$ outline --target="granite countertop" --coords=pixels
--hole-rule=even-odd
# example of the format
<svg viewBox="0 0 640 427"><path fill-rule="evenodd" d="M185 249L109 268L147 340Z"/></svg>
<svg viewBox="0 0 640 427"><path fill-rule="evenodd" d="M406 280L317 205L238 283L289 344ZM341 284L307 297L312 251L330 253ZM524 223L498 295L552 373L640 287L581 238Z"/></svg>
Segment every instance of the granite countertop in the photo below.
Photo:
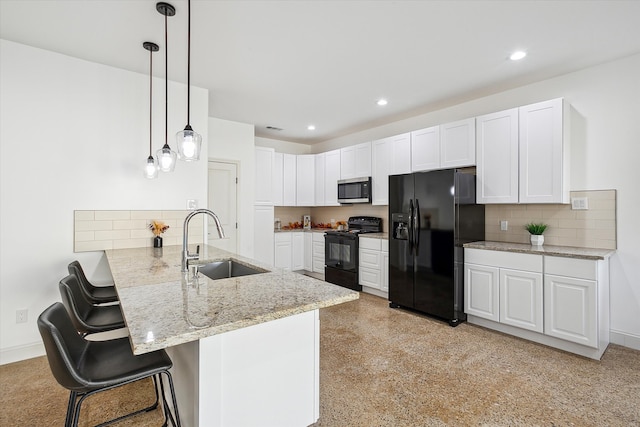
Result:
<svg viewBox="0 0 640 427"><path fill-rule="evenodd" d="M383 232L379 233L370 233L360 234L359 237L364 238L371 238L375 239L388 240L388 233L384 233Z"/></svg>
<svg viewBox="0 0 640 427"><path fill-rule="evenodd" d="M274 229L275 234L276 233L289 232L312 232L323 233L327 231L331 231L331 229L322 228L318 228L304 229L299 228L297 229L283 229L277 230L279 229Z"/></svg>
<svg viewBox="0 0 640 427"><path fill-rule="evenodd" d="M181 246L167 246L161 249L151 248L105 250L129 333L134 354L141 354L293 315L358 299L360 293L297 273L287 272L211 246L204 246L198 264L231 258L237 262L263 268L265 273L233 278L212 280L201 274L197 281L190 280L188 274L181 273Z"/></svg>
<svg viewBox="0 0 640 427"><path fill-rule="evenodd" d="M598 249L558 246L549 245L535 246L528 244L524 244L504 242L482 241L463 244L464 248L468 248L501 251L564 257L581 259L596 260L605 260L616 252L614 250L606 249Z"/></svg>

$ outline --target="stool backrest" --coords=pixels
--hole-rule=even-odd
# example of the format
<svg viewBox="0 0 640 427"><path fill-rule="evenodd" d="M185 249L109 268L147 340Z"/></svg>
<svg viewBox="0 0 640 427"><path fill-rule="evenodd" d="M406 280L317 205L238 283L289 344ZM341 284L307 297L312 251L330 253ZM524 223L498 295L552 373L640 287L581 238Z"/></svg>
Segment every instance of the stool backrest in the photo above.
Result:
<svg viewBox="0 0 640 427"><path fill-rule="evenodd" d="M88 296L90 296L90 292L96 287L90 283L87 278L80 263L76 260L68 264L68 270L69 274L72 274L76 276L80 284L83 288L83 291L87 292Z"/></svg>
<svg viewBox="0 0 640 427"><path fill-rule="evenodd" d="M76 391L85 389L85 385L76 367L83 356L88 342L81 337L76 330L63 304L57 302L42 312L37 321L38 327L43 340L48 361L52 372L58 383L67 389Z"/></svg>
<svg viewBox="0 0 640 427"><path fill-rule="evenodd" d="M59 284L60 293L65 307L67 308L69 315L73 324L77 330L83 333L90 332L84 321L87 317L93 306L85 297L78 280L76 276L71 274L62 279Z"/></svg>

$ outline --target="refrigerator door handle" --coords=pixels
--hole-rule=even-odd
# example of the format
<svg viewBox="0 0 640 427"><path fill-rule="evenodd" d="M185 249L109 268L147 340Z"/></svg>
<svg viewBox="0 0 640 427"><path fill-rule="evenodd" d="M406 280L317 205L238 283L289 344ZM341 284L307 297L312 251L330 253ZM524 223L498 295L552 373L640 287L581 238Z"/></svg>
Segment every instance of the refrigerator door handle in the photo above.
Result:
<svg viewBox="0 0 640 427"><path fill-rule="evenodd" d="M414 225L413 221L414 213L414 208L413 199L410 199L410 211L408 224L409 232L408 241L409 239L409 249L410 253L413 253L414 245Z"/></svg>
<svg viewBox="0 0 640 427"><path fill-rule="evenodd" d="M420 219L420 215L419 200L415 198L415 213L414 222L415 228L414 226L415 244L415 254L418 255L420 243L420 232L421 226Z"/></svg>

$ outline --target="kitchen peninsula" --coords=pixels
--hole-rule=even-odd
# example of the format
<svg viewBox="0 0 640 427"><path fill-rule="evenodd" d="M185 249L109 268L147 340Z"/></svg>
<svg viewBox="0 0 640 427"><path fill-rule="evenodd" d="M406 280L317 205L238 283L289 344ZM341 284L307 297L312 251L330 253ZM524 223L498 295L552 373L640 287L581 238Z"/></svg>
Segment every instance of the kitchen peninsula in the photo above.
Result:
<svg viewBox="0 0 640 427"><path fill-rule="evenodd" d="M290 426L306 426L317 421L319 416L319 309L357 299L359 293L302 275L272 268L256 261L209 246L205 246L197 263L205 264L218 260L232 259L237 263L257 267L264 273L213 280L201 274L195 279L191 273L181 273L181 246L170 246L163 248L145 248L110 250L105 251L124 314L134 355L165 348L172 358L180 415L184 426L267 425Z"/></svg>

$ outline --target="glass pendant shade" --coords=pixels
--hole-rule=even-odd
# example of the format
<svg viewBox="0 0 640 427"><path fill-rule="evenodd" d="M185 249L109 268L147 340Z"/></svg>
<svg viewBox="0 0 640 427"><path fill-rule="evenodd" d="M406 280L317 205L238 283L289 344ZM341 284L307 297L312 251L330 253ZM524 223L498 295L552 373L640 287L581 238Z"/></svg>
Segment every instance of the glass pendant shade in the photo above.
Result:
<svg viewBox="0 0 640 427"><path fill-rule="evenodd" d="M177 158L177 155L175 151L172 151L168 144L165 144L161 149L157 151L156 155L158 162L159 170L163 172L172 172L174 171Z"/></svg>
<svg viewBox="0 0 640 427"><path fill-rule="evenodd" d="M201 151L202 139L201 135L194 131L193 130L190 125L187 125L183 131L179 131L176 135L176 141L178 148L179 159L185 161L195 161L199 160Z"/></svg>
<svg viewBox="0 0 640 427"><path fill-rule="evenodd" d="M158 166L153 157L153 156L150 155L147 159L144 171L144 176L149 179L153 179L157 177L158 173Z"/></svg>

